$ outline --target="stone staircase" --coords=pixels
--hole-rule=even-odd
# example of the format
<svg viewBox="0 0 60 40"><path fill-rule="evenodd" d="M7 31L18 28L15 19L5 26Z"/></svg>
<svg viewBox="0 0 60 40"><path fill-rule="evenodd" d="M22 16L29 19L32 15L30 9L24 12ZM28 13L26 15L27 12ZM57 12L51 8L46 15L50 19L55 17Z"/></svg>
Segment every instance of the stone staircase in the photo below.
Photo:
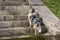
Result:
<svg viewBox="0 0 60 40"><path fill-rule="evenodd" d="M0 10L0 37L6 37L17 36L24 35L28 35L28 31L27 30L29 29L27 29L29 26L28 17L26 16L21 15L19 14L20 15L11 14L6 10Z"/></svg>
<svg viewBox="0 0 60 40"><path fill-rule="evenodd" d="M28 1L26 0L0 0L0 6L2 6L2 4L6 6L19 6L24 5L28 5Z"/></svg>
<svg viewBox="0 0 60 40"><path fill-rule="evenodd" d="M30 28L28 28L29 27L28 17L27 18L28 10L29 10L29 5L27 6L24 5L24 6L4 6L5 7L5 10L0 10L0 39L9 39L8 37L14 38L14 37L17 38L17 37L20 38L22 35L26 35L25 37L27 36L28 37L27 35L33 34L34 32L32 31L32 29L30 30ZM43 5L43 3L41 2L41 0L28 0L29 4L34 5L32 6L36 10L36 12L38 12L41 18L42 17L43 18L43 21L45 25L48 28L49 33L46 34L46 35L57 35L60 34L60 27L57 25L57 27L55 25L60 20L47 7ZM59 23L60 26L60 23ZM54 31L54 30L56 30ZM59 29L58 28L59 28ZM32 31L32 32L31 31ZM30 37L30 36L29 37Z"/></svg>

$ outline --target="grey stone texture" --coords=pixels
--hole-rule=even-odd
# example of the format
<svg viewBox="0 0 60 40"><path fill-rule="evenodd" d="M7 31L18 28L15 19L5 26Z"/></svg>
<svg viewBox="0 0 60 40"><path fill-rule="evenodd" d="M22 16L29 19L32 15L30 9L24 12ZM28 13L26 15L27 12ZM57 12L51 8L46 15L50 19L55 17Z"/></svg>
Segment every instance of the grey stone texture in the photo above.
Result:
<svg viewBox="0 0 60 40"><path fill-rule="evenodd" d="M13 21L12 23L12 27L28 27L29 26L29 22L27 21Z"/></svg>
<svg viewBox="0 0 60 40"><path fill-rule="evenodd" d="M9 11L8 13L7 10L0 10L0 15L9 15Z"/></svg>
<svg viewBox="0 0 60 40"><path fill-rule="evenodd" d="M5 16L4 17L4 21L13 21L14 20L14 16L12 15L7 15Z"/></svg>
<svg viewBox="0 0 60 40"><path fill-rule="evenodd" d="M0 15L0 21L4 21L4 16Z"/></svg>
<svg viewBox="0 0 60 40"><path fill-rule="evenodd" d="M42 6L43 4L44 3L40 0L28 0L29 4L33 5L34 6Z"/></svg>
<svg viewBox="0 0 60 40"><path fill-rule="evenodd" d="M0 21L0 28L8 28L12 27L12 21Z"/></svg>
<svg viewBox="0 0 60 40"><path fill-rule="evenodd" d="M27 33L26 28L22 27L15 27L17 28L12 28L0 29L0 37L3 37L6 36L4 37L9 36L15 36L26 35Z"/></svg>
<svg viewBox="0 0 60 40"><path fill-rule="evenodd" d="M20 16L16 15L18 16L14 16L14 20L19 21L28 20L28 17L26 16Z"/></svg>

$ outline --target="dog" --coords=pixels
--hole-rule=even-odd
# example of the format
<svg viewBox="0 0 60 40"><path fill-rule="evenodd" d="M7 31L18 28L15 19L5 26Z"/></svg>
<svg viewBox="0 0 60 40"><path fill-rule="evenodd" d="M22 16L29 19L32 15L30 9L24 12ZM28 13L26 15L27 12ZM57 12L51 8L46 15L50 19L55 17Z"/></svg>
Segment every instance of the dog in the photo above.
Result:
<svg viewBox="0 0 60 40"><path fill-rule="evenodd" d="M30 25L31 28L33 25L33 28L36 36L37 34L39 34L37 35L42 34L47 32L47 29L43 23L43 22L42 18L38 19L40 18L36 15L35 10L36 9L30 9L29 11L28 18Z"/></svg>
<svg viewBox="0 0 60 40"><path fill-rule="evenodd" d="M30 9L29 11L28 18L30 25L31 28L33 24L33 26L35 34L36 35L41 33L41 28L40 21L36 14L35 15L35 10L34 9Z"/></svg>

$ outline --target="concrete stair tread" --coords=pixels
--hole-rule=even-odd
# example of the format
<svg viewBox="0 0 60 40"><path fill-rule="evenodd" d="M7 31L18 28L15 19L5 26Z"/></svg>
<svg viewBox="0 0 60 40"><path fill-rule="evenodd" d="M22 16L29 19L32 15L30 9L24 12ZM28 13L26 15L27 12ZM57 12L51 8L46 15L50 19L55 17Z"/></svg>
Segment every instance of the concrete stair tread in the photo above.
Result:
<svg viewBox="0 0 60 40"><path fill-rule="evenodd" d="M14 6L12 5L16 6L27 5L28 5L28 2L20 0L15 1L17 0L8 0L10 1L5 0L5 6ZM27 4L26 5L26 3L27 3Z"/></svg>
<svg viewBox="0 0 60 40"><path fill-rule="evenodd" d="M42 0L28 0L29 3L34 6L35 5L36 5L39 6L37 5L41 6L44 4L40 1Z"/></svg>
<svg viewBox="0 0 60 40"><path fill-rule="evenodd" d="M30 29L26 27L14 27L12 28L6 28L0 29L0 37L5 37L16 36L27 35L29 34L30 35L30 32L28 32L32 30L28 30ZM31 32L31 33L32 34L34 32Z"/></svg>
<svg viewBox="0 0 60 40"><path fill-rule="evenodd" d="M7 39L18 38L22 38L33 37L30 35L20 35L22 36L17 36L5 37L1 37L0 39Z"/></svg>
<svg viewBox="0 0 60 40"><path fill-rule="evenodd" d="M13 20L17 21L26 20L28 20L28 17L27 16L17 15L0 15L0 21L15 21Z"/></svg>
<svg viewBox="0 0 60 40"><path fill-rule="evenodd" d="M30 32L31 31L33 31L26 27L12 27L14 28L10 28L0 29L1 34L0 32L0 39L4 39L17 38L24 38L25 36L28 37L33 37L34 36L34 32ZM48 33L44 33L46 34L40 34L43 36L52 36L52 34ZM33 35L31 34L33 33Z"/></svg>
<svg viewBox="0 0 60 40"><path fill-rule="evenodd" d="M0 39L7 39L18 38L26 38L31 37L35 37L35 35L20 35L22 36L17 36L5 37L1 37ZM53 36L51 34L47 33L45 34L40 35L44 37L45 36ZM40 37L40 36L39 35L39 37Z"/></svg>
<svg viewBox="0 0 60 40"><path fill-rule="evenodd" d="M24 27L29 26L29 22L27 20L25 21L0 21L0 29L3 28L7 28L20 26L21 28L21 26Z"/></svg>
<svg viewBox="0 0 60 40"><path fill-rule="evenodd" d="M26 27L14 27L10 28L6 28L0 29L1 30L9 30L20 29L26 29Z"/></svg>
<svg viewBox="0 0 60 40"><path fill-rule="evenodd" d="M1 16L29 16L27 15L0 15Z"/></svg>
<svg viewBox="0 0 60 40"><path fill-rule="evenodd" d="M0 10L0 15L8 15L10 14L6 11L8 10Z"/></svg>

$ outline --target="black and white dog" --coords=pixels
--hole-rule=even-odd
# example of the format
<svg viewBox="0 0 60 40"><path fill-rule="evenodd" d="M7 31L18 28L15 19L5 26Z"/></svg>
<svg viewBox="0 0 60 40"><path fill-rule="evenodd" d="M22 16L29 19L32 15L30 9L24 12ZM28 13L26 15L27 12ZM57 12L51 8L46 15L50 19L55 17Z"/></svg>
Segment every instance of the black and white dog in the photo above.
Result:
<svg viewBox="0 0 60 40"><path fill-rule="evenodd" d="M31 28L32 24L35 32L35 35L42 33L42 29L41 22L35 13L35 9L31 9L29 11L28 18L30 25Z"/></svg>

